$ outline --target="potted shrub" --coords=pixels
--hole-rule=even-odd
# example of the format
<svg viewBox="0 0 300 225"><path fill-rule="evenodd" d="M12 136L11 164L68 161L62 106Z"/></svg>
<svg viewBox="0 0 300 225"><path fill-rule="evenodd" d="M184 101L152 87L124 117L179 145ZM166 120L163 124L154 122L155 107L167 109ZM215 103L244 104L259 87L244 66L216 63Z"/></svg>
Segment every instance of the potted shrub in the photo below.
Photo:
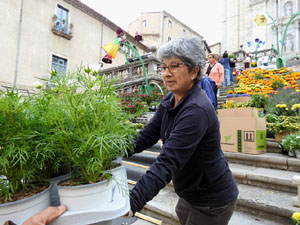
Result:
<svg viewBox="0 0 300 225"><path fill-rule="evenodd" d="M274 114L268 114L266 115L267 123L267 128L275 135L275 139L277 142L281 142L284 136L285 136L291 133L295 133L295 132L299 131L300 125L300 117L298 116L278 116Z"/></svg>
<svg viewBox="0 0 300 225"><path fill-rule="evenodd" d="M89 69L84 69L77 72L60 77L54 72L51 74L53 79L51 80L53 88L49 90L58 96L52 98L50 113L51 117L56 125L52 130L52 140L56 143L60 143L61 149L67 156L74 166L78 167L78 171L71 179L61 183L58 187L58 191L61 203L66 204L69 211L82 211L91 210L96 205L100 207L101 203L108 204L113 198L118 178L118 174L122 174L122 167L113 162L119 157L127 154L128 150L133 148L134 140L134 136L137 132L131 125L129 121L131 116L123 110L112 81L107 76L101 76L96 72L94 72ZM92 189L92 195L88 194L88 188ZM85 202L84 197L92 199ZM66 213L63 217L67 217L70 214ZM113 169L118 166L121 169ZM127 184L123 188L128 189ZM82 188L84 194L80 194ZM103 188L101 192L98 187ZM124 180L124 176L120 179ZM75 201L68 201L71 199Z"/></svg>
<svg viewBox="0 0 300 225"><path fill-rule="evenodd" d="M54 23L57 19L58 18L56 14L53 14L52 19L54 21Z"/></svg>
<svg viewBox="0 0 300 225"><path fill-rule="evenodd" d="M51 135L47 129L47 121L42 120L40 108L33 107L35 101L35 97L29 96L21 96L14 90L0 93L0 176L4 177L0 181L0 224L9 219L14 219L17 224L22 223L25 219L50 205L50 201L49 184L45 183L40 175L44 173L43 168L45 164L55 157L50 144L45 139Z"/></svg>
<svg viewBox="0 0 300 225"><path fill-rule="evenodd" d="M40 139L36 140L37 144L43 153L48 152L49 156L47 160L43 160L40 164L40 170L37 171L39 180L43 180L43 179L51 184L53 184L50 190L51 202L51 206L56 206L60 204L58 197L57 190L57 183L61 180L72 176L71 175L72 165L70 161L67 157L66 153L61 150L62 149L61 145L58 141L53 138L53 129L55 129L57 125L56 125L52 115L53 111L52 108L52 104L57 94L50 89L46 90L42 90L42 85L41 83L35 87L41 90L41 91L31 96L30 110L31 114L38 118L37 120L31 120L32 129L36 132L40 132L42 135Z"/></svg>
<svg viewBox="0 0 300 225"><path fill-rule="evenodd" d="M290 134L284 137L282 143L283 148L287 150L288 151L290 156L297 156L297 158L300 158L300 134L298 133L293 133L295 134Z"/></svg>

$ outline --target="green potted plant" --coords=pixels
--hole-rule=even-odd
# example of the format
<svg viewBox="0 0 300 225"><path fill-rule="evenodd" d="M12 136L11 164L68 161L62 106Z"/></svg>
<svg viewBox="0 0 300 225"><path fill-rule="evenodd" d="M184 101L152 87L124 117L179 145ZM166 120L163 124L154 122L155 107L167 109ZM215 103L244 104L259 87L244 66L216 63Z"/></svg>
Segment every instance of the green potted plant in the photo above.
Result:
<svg viewBox="0 0 300 225"><path fill-rule="evenodd" d="M300 158L300 134L298 133L293 133L295 134L290 134L284 137L282 143L283 148L288 151L290 156L297 156L297 158Z"/></svg>
<svg viewBox="0 0 300 225"><path fill-rule="evenodd" d="M266 115L267 123L267 127L271 132L275 134L275 139L277 142L281 142L283 139L283 137L291 133L294 133L300 130L300 117L298 116L278 116L274 114L268 114Z"/></svg>
<svg viewBox="0 0 300 225"><path fill-rule="evenodd" d="M81 70L76 73L71 73L58 77L56 72L51 72L52 79L48 80L54 86L49 91L56 93L56 97L52 97L50 115L56 125L52 130L52 141L56 143L60 143L61 149L67 156L74 166L78 167L78 173L71 179L58 185L58 191L61 203L67 205L69 211L82 211L91 210L97 206L109 203L117 191L113 191L117 184L114 180L110 181L112 177L118 180L117 174L123 174L118 170L113 169L118 165L113 162L119 157L126 155L128 150L133 149L134 145L134 137L137 133L135 129L131 126L129 120L132 116L123 110L112 81L107 77L94 72L89 69ZM62 220L71 215L67 213L60 219ZM90 198L93 202L83 200L86 198ZM92 190L92 194L87 193L90 187ZM98 192L98 188L104 189Z"/></svg>
<svg viewBox="0 0 300 225"><path fill-rule="evenodd" d="M267 99L264 95L260 94L256 94L258 93L254 94L251 96L250 107L261 108L265 108L266 102L267 104Z"/></svg>
<svg viewBox="0 0 300 225"><path fill-rule="evenodd" d="M16 90L13 90L0 93L0 170L0 176L4 179L0 179L0 225L9 219L14 219L17 224L22 223L25 219L50 205L50 188L48 183L43 182L44 178L41 176L44 165L52 160L55 156L50 144L47 143L46 138L52 136L49 132L47 122L43 118L41 109L33 107L35 100L35 96L20 96Z"/></svg>
<svg viewBox="0 0 300 225"><path fill-rule="evenodd" d="M58 18L56 14L53 14L52 19L54 21L58 20L56 19Z"/></svg>

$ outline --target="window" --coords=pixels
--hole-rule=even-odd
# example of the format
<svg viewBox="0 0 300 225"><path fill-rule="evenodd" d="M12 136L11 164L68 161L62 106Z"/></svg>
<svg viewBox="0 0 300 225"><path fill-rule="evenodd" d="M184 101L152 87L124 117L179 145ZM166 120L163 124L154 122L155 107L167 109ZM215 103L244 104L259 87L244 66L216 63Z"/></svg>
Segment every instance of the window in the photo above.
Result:
<svg viewBox="0 0 300 225"><path fill-rule="evenodd" d="M183 35L186 36L186 31L187 30L183 29Z"/></svg>
<svg viewBox="0 0 300 225"><path fill-rule="evenodd" d="M171 37L168 37L168 42L171 41Z"/></svg>
<svg viewBox="0 0 300 225"><path fill-rule="evenodd" d="M147 23L146 19L145 21L144 19L142 23L143 27L146 27Z"/></svg>
<svg viewBox="0 0 300 225"><path fill-rule="evenodd" d="M56 29L61 32L68 33L68 13L69 11L61 6L59 5L57 5L56 14L57 17L56 22Z"/></svg>
<svg viewBox="0 0 300 225"><path fill-rule="evenodd" d="M172 28L172 21L169 20L168 23L168 27L171 28Z"/></svg>
<svg viewBox="0 0 300 225"><path fill-rule="evenodd" d="M59 77L64 76L62 75L66 74L67 60L67 59L62 58L54 55L52 55L52 67L51 69L56 71L57 72Z"/></svg>

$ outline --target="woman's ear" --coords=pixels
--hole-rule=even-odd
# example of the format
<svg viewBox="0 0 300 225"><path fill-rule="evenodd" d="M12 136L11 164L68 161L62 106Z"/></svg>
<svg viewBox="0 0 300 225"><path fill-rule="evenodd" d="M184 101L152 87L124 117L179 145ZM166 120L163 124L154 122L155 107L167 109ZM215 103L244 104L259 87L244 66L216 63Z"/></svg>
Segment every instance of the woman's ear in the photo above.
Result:
<svg viewBox="0 0 300 225"><path fill-rule="evenodd" d="M193 80L197 78L200 68L201 67L197 67L193 68L192 72L192 76Z"/></svg>

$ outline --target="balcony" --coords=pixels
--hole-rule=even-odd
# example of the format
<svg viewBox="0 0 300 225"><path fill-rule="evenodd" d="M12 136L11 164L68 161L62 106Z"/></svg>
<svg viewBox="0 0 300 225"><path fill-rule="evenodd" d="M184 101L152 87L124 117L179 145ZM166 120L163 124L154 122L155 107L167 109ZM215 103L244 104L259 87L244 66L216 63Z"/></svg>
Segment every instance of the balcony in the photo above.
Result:
<svg viewBox="0 0 300 225"><path fill-rule="evenodd" d="M116 67L114 67L98 71L100 75L105 75L113 79L116 79L116 86L121 86L123 92L130 92L135 89L139 89L144 83L145 85L145 80L143 72L143 68L139 60L132 60L133 62ZM161 84L162 82L161 74L157 70L158 65L161 64L155 56L149 56L147 57L142 57L144 62L145 67L147 72L147 76L149 84L154 83Z"/></svg>
<svg viewBox="0 0 300 225"><path fill-rule="evenodd" d="M72 28L73 30L73 24L71 23L66 23L65 20L62 20L56 17L53 17L52 20L53 24L52 28L52 32L57 35L65 38L69 40L73 37Z"/></svg>

